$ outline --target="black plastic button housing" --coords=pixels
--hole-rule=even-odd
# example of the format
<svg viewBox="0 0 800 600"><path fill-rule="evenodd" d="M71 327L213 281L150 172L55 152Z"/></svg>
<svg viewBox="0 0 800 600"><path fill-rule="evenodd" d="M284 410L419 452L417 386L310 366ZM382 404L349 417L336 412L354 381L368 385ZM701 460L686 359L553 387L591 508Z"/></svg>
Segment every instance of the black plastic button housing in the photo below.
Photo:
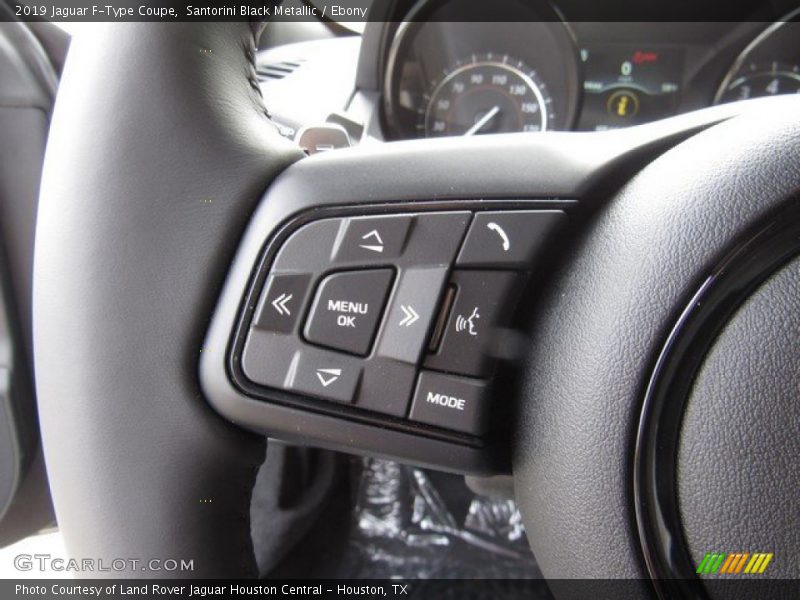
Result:
<svg viewBox="0 0 800 600"><path fill-rule="evenodd" d="M241 327L231 358L232 373L251 397L396 430L404 430L429 441L438 439L461 445L482 444L475 437L483 436L488 425L489 394L497 356L512 356L501 350L519 298L541 244L564 216L561 204L551 203L552 210L519 209L520 203L506 210L500 201L465 202L469 210L438 210L435 201L405 213L386 204L370 216L336 209L291 226L268 249L252 289Z"/></svg>

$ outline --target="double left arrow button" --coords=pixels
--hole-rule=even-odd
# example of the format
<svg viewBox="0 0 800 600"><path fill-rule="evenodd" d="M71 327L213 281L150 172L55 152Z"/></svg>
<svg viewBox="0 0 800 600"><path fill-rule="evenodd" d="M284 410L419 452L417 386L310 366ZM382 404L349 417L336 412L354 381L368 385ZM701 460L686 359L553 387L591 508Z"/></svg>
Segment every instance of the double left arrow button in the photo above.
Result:
<svg viewBox="0 0 800 600"><path fill-rule="evenodd" d="M257 328L278 333L292 333L299 314L305 302L311 278L309 274L277 274L270 276L266 284L257 309L254 324Z"/></svg>

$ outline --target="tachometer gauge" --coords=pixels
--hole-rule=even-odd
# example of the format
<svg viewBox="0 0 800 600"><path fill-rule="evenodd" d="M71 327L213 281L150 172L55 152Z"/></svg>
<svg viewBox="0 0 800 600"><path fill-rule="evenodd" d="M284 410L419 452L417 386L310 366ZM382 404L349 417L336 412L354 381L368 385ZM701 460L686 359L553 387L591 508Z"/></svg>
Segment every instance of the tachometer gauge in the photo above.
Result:
<svg viewBox="0 0 800 600"><path fill-rule="evenodd" d="M540 79L535 71L522 62L505 55L490 54L474 55L467 61L460 61L444 72L442 78L434 85L419 112L418 129L428 137L473 135L504 132L545 131L553 120L552 102L545 83Z"/></svg>
<svg viewBox="0 0 800 600"><path fill-rule="evenodd" d="M800 93L800 65L784 63L774 61L768 64L760 63L751 63L739 72L721 92L717 101L722 102L736 101L765 96Z"/></svg>
<svg viewBox="0 0 800 600"><path fill-rule="evenodd" d="M745 48L733 64L724 78L714 98L715 103L721 103L775 95L800 93L800 47L797 42L800 31L800 8L768 27Z"/></svg>

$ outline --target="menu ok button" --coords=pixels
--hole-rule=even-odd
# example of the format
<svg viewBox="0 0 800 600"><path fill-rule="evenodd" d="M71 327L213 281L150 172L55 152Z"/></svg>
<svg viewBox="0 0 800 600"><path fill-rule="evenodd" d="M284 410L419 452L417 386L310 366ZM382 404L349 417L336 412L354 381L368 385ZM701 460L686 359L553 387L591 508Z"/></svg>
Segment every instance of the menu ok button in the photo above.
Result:
<svg viewBox="0 0 800 600"><path fill-rule="evenodd" d="M320 285L305 327L305 337L310 342L364 356L368 353L393 277L393 271L389 269L378 269L335 273L325 278Z"/></svg>

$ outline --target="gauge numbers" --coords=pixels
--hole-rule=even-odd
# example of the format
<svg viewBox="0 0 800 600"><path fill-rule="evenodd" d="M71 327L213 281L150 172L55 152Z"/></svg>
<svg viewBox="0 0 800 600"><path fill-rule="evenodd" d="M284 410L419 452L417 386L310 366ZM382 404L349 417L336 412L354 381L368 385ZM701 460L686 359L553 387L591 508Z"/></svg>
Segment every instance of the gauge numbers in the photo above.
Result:
<svg viewBox="0 0 800 600"><path fill-rule="evenodd" d="M523 63L504 55L489 54L474 55L467 61L460 61L445 71L442 78L433 84L433 89L420 110L417 128L428 137L451 136L465 136L494 133L546 131L553 120L552 101L545 84L537 75L535 71Z"/></svg>
<svg viewBox="0 0 800 600"><path fill-rule="evenodd" d="M800 92L800 65L795 65L774 61L770 63L751 63L737 74L720 95L718 102L729 102L759 97L783 94L794 94Z"/></svg>

